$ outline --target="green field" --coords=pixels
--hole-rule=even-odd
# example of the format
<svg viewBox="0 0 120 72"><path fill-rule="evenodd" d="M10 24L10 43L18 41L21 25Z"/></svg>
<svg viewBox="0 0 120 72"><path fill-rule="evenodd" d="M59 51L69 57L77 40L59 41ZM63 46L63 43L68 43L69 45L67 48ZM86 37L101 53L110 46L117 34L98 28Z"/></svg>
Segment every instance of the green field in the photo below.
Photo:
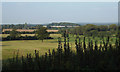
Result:
<svg viewBox="0 0 120 72"><path fill-rule="evenodd" d="M39 50L40 54L41 55L45 53L46 52L48 52L48 49L52 49L55 48L53 49L57 48L57 38L62 36L59 34L52 34L49 36L54 37L54 39L44 40L44 42L42 42L39 40L22 40L8 41L3 41L2 44L2 59L5 59L12 58L15 51L17 54L18 49L19 51L19 55L21 56L22 55L26 55L28 53L33 53L35 49L36 50Z"/></svg>
<svg viewBox="0 0 120 72"><path fill-rule="evenodd" d="M33 55L34 51L34 50L38 50L41 56L42 55L46 53L44 52L48 52L48 48L49 49L53 50L51 49L57 49L58 41L58 39L56 38L61 37L61 34L51 34L50 36L54 38L54 39L43 40L45 41L43 42L39 40L22 40L8 41L3 41L2 44L2 59L4 60L10 58L12 58L14 54L15 51L15 55L18 51L19 49L19 56L24 55L24 56L28 53L32 53ZM75 40L75 37L71 36L70 37L70 48L71 46L72 50L75 50L75 42L74 44ZM115 41L115 38L114 37L110 39L110 43L112 43L112 45ZM100 39L96 37L94 40L99 40L100 40ZM88 42L88 38L86 38L86 44ZM82 42L83 38L81 35L81 40ZM63 42L63 37L62 40ZM97 42L99 43L100 41Z"/></svg>

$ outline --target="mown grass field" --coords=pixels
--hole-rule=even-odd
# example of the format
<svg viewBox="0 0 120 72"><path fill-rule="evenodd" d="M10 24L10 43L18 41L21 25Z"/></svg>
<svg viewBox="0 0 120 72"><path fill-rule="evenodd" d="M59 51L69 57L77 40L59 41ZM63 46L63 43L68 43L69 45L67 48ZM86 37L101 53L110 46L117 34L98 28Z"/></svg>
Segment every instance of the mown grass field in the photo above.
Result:
<svg viewBox="0 0 120 72"><path fill-rule="evenodd" d="M19 49L19 54L20 56L25 55L28 53L32 53L33 55L34 51L34 50L38 50L41 56L42 55L46 53L44 52L48 52L49 48L50 50L55 49L56 49L58 45L58 37L61 37L61 34L50 34L50 37L53 37L54 39L43 40L45 41L43 42L39 40L21 40L7 41L3 41L2 44L2 59L4 60L5 59L12 58L14 54L14 52L17 53ZM75 49L74 40L73 36L70 40L71 43L70 44L74 51ZM28 35L29 36L33 36L33 34L22 34L22 36ZM8 34L4 34L1 36L5 37L9 35ZM63 41L63 38L62 39Z"/></svg>
<svg viewBox="0 0 120 72"><path fill-rule="evenodd" d="M62 36L60 35L62 34L53 34L49 36L54 37L54 39L44 40L44 42L43 42L39 40L20 40L16 41L18 40L12 41L3 41L2 44L2 59L4 60L5 59L12 58L15 51L17 54L18 49L19 51L19 55L21 56L22 55L26 55L28 53L33 53L35 49L36 50L40 50L39 51L41 55L45 53L46 51L47 53L49 48L50 49L52 50L54 47L54 49L57 48L57 38ZM29 35L28 33L27 35Z"/></svg>
<svg viewBox="0 0 120 72"><path fill-rule="evenodd" d="M31 53L34 54L34 50L38 50L41 56L42 55L46 53L44 52L48 52L49 48L50 50L54 49L57 49L58 43L58 39L56 38L61 37L61 34L52 34L49 36L55 38L53 39L44 40L44 42L43 42L39 40L20 40L10 41L6 41L0 42L0 45L2 43L1 47L2 45L2 60L9 59L7 58L12 58L14 54L15 56L19 49L19 56L23 56L22 55L26 56L27 53ZM70 47L73 49L71 50L75 50L75 42L74 44L75 40L75 37L71 36L70 37ZM114 38L110 38L110 43L114 44L113 43L115 42L115 38L113 37ZM98 40L98 44L100 42L100 38L97 38L97 37L93 40ZM86 43L88 43L88 38L86 38ZM83 38L81 35L81 42ZM26 34L29 35L31 36L31 34ZM1 36L6 36L4 35L3 35ZM62 40L63 42L63 37ZM24 34L23 36L25 36ZM91 37L90 39L92 39ZM15 51L15 55L14 53Z"/></svg>

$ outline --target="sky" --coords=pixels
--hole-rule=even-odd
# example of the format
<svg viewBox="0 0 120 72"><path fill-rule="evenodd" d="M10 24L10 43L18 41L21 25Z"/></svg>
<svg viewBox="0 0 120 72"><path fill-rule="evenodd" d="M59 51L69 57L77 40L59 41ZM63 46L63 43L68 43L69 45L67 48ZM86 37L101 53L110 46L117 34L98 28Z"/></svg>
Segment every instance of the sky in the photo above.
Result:
<svg viewBox="0 0 120 72"><path fill-rule="evenodd" d="M44 24L54 22L65 22L82 23L111 23L118 22L118 3L116 2L3 2L2 5L2 23L5 24L19 24L27 22L27 23L34 24Z"/></svg>
<svg viewBox="0 0 120 72"><path fill-rule="evenodd" d="M120 0L1 0L1 2L118 2Z"/></svg>

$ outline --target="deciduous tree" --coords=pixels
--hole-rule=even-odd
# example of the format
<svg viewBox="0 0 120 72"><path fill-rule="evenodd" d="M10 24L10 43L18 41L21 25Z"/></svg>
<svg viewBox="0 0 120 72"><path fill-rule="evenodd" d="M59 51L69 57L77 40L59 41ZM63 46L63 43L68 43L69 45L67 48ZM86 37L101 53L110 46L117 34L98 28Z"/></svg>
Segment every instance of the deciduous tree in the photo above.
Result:
<svg viewBox="0 0 120 72"><path fill-rule="evenodd" d="M36 35L39 40L42 40L42 43L44 39L50 36L49 35L49 34L46 30L48 29L44 27L39 28L41 29L36 30Z"/></svg>

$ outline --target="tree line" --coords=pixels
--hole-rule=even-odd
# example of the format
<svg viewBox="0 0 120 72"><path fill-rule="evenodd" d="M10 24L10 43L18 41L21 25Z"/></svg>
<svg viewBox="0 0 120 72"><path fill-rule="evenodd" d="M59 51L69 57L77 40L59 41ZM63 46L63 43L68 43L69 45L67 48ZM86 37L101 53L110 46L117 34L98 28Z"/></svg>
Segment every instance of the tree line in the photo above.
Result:
<svg viewBox="0 0 120 72"><path fill-rule="evenodd" d="M38 29L44 26L41 24L35 24L37 25L33 24L29 24L25 23L26 24L15 24L17 25L11 24L1 25L2 29L14 29L12 28L17 29ZM79 24L66 22L62 22L58 23L54 23L46 24L46 28L51 29L55 30L54 29L56 30L57 29L66 29L68 25L69 26L81 26ZM51 27L52 26L66 26L63 28Z"/></svg>
<svg viewBox="0 0 120 72"><path fill-rule="evenodd" d="M23 31L24 32L19 32L17 33L24 34L35 34L35 31L31 32L27 32ZM2 34L10 34L11 31L4 31L6 32L2 32Z"/></svg>
<svg viewBox="0 0 120 72"><path fill-rule="evenodd" d="M106 36L112 36L116 35L118 31L117 32L118 28L118 25L114 24L108 25L95 25L91 24L88 24L74 28L71 28L67 29L68 33L74 35L78 35L91 36L97 36L101 37ZM66 29L65 29L61 29L60 31L63 35L64 31L66 31Z"/></svg>
<svg viewBox="0 0 120 72"><path fill-rule="evenodd" d="M33 33L36 35L32 36L26 36L28 35L24 36L21 36L21 33L17 31L15 30L17 29L12 29L12 31L10 31L10 35L4 38L2 38L2 41L13 40L39 40L37 39L42 40L42 43L44 39L54 39L48 36L51 34L47 32L47 28L43 27L42 27L38 29Z"/></svg>
<svg viewBox="0 0 120 72"><path fill-rule="evenodd" d="M35 25L24 23L26 24L16 24L18 25L11 24L1 25L2 29L39 29L39 28L44 26L42 25Z"/></svg>

